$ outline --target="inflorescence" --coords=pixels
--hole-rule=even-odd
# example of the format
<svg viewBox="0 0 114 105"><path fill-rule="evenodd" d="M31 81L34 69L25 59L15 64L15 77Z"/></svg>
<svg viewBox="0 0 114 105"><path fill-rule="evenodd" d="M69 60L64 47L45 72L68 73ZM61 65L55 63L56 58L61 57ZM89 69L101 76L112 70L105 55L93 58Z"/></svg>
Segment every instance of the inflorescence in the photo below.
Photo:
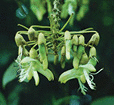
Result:
<svg viewBox="0 0 114 105"><path fill-rule="evenodd" d="M56 34L56 38L54 35L52 31L38 30L37 31L33 28L35 27L44 28L52 28L49 26L40 26L34 25L29 28L27 28L26 27L27 31L18 31L15 36L15 40L16 44L18 47L18 56L16 60L20 68L19 81L20 82L22 82L27 79L27 80L31 80L33 76L35 80L35 84L38 85L39 81L39 77L38 72L45 76L49 81L54 80L54 76L52 72L48 68L48 55L50 54L54 55L54 64L56 65L59 60L58 61L59 56L60 56L60 63L62 68L65 68L65 61L71 59L71 55L73 56L73 60L72 65L73 63L73 68L62 73L59 78L59 82L64 83L65 83L69 80L76 78L77 78L80 86L81 92L84 94L86 94L87 89L84 85L85 82L87 81L88 84L91 89L95 89L95 84L93 81L93 76L91 72L96 72L96 71L95 67L98 61L96 57L96 49L94 45L98 45L100 37L97 31L92 31L91 28L86 29L81 31L66 31L64 32L60 31L57 33ZM91 33L93 34L88 43L85 43L85 40L84 33ZM27 35L28 37L28 41L25 41L25 38L24 40L23 35ZM87 54L86 50L87 46L89 49L89 54ZM25 28L25 27L25 26L18 24L21 26ZM61 51L61 53L60 55L57 53Z"/></svg>
<svg viewBox="0 0 114 105"><path fill-rule="evenodd" d="M60 18L59 19L60 12L58 8L59 2L59 0L55 0L54 3L53 13L52 14L49 18L50 22L50 26L46 26L32 25L32 26L28 28L20 24L17 25L21 26L27 30L28 31L18 31L15 36L15 40L16 44L18 47L18 56L16 60L15 60L19 66L19 82L22 82L26 80L30 81L33 77L35 81L35 83L36 87L39 83L39 74L37 73L40 73L46 77L49 81L54 80L54 76L51 70L48 69L48 65L49 61L48 58L50 54L54 55L54 62L55 66L59 61L59 57L60 59L61 68L65 68L66 59L67 60L72 59L72 62L73 68L62 73L59 78L58 81L61 83L65 83L70 80L76 78L78 81L80 86L81 92L85 95L87 91L87 87L83 85L87 82L90 88L94 90L96 86L92 79L94 79L93 75L98 74L102 69L97 72L95 67L98 61L96 55L96 50L95 46L97 46L99 42L100 38L99 34L98 32L93 30L93 28L89 28L81 31L68 31L63 32L63 30L68 23L72 16L72 14L64 26L59 30L60 24L59 26L59 22ZM88 42L86 41L88 43L85 43L85 39L84 35L91 34L92 36ZM28 37L28 41L25 40L23 36L25 35ZM36 28L41 28L44 30L36 30ZM51 29L48 31L43 29ZM92 73L92 72L96 72L97 73ZM58 53L61 52L60 54Z"/></svg>

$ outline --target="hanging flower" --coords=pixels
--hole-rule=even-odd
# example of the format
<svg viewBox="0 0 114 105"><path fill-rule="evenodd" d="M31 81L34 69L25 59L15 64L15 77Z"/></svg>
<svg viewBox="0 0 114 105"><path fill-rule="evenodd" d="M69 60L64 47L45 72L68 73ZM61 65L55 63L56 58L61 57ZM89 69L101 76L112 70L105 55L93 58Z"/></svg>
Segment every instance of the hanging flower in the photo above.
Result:
<svg viewBox="0 0 114 105"><path fill-rule="evenodd" d="M79 68L77 69L73 68L73 69L68 70L60 75L59 80L59 82L64 83L65 83L70 80L72 79L76 79L74 78L78 79L78 80L80 87L81 91L85 96L88 89L86 89L88 88L84 86L84 83L86 83L86 80L89 86L92 90L95 90L96 85L95 84L93 81L94 77L92 76L95 74L97 74L102 70L104 69L99 70L97 73L90 73L92 72L96 72L96 70L94 66L92 65L93 63L93 57L92 60L90 59L87 64L83 65L79 65ZM94 64L98 61L95 62L94 60Z"/></svg>
<svg viewBox="0 0 114 105"><path fill-rule="evenodd" d="M19 77L19 82L23 82L25 79L29 80L33 79L31 78L33 77L35 81L35 82L36 87L39 83L39 77L38 72L45 76L49 81L54 80L54 78L53 74L49 69L43 70L43 66L37 59L29 58L31 57L27 57L23 58L21 62L20 61L21 67Z"/></svg>

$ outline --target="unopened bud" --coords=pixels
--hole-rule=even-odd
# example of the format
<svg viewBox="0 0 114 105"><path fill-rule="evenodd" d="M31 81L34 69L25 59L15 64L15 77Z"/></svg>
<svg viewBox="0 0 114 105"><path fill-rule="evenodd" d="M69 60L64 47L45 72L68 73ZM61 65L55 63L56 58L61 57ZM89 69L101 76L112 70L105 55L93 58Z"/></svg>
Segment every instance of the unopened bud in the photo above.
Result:
<svg viewBox="0 0 114 105"><path fill-rule="evenodd" d="M65 42L66 48L66 58L69 59L70 59L70 55L71 47L72 47L71 40L66 40L66 44Z"/></svg>
<svg viewBox="0 0 114 105"><path fill-rule="evenodd" d="M43 33L39 33L38 40L38 45L43 44L47 43L46 42L46 40Z"/></svg>
<svg viewBox="0 0 114 105"><path fill-rule="evenodd" d="M95 47L91 47L89 52L89 56L90 58L94 56L95 58L96 56L96 48Z"/></svg>
<svg viewBox="0 0 114 105"><path fill-rule="evenodd" d="M55 66L58 62L59 56L57 53L54 57L54 64Z"/></svg>
<svg viewBox="0 0 114 105"><path fill-rule="evenodd" d="M17 46L19 47L21 45L22 46L26 44L27 44L22 35L21 35L17 33L15 36L15 41Z"/></svg>
<svg viewBox="0 0 114 105"><path fill-rule="evenodd" d="M75 55L73 61L73 67L76 69L78 69L79 65L79 60L77 56L78 55Z"/></svg>
<svg viewBox="0 0 114 105"><path fill-rule="evenodd" d="M20 45L18 48L18 55L22 54L23 50L23 47Z"/></svg>
<svg viewBox="0 0 114 105"><path fill-rule="evenodd" d="M61 68L64 69L65 67L65 61L61 63Z"/></svg>
<svg viewBox="0 0 114 105"><path fill-rule="evenodd" d="M65 40L70 40L71 38L70 32L69 31L65 31Z"/></svg>
<svg viewBox="0 0 114 105"><path fill-rule="evenodd" d="M37 45L39 46L39 51L40 59L41 63L45 58L46 56L46 52L45 45L43 44L39 44L41 45Z"/></svg>
<svg viewBox="0 0 114 105"><path fill-rule="evenodd" d="M89 41L88 44L89 46L89 44L94 45L95 44L97 46L99 42L100 38L99 34L97 33L93 34L93 35Z"/></svg>
<svg viewBox="0 0 114 105"><path fill-rule="evenodd" d="M74 35L72 40L72 44L77 45L78 45L78 40L79 42L78 37L77 35Z"/></svg>
<svg viewBox="0 0 114 105"><path fill-rule="evenodd" d="M65 46L63 46L61 50L61 55L65 55Z"/></svg>
<svg viewBox="0 0 114 105"><path fill-rule="evenodd" d="M28 56L29 52L28 51L24 46L23 49L23 54L24 56Z"/></svg>
<svg viewBox="0 0 114 105"><path fill-rule="evenodd" d="M79 45L84 45L85 43L85 39L83 35L80 35L79 38Z"/></svg>
<svg viewBox="0 0 114 105"><path fill-rule="evenodd" d="M35 30L31 27L30 27L28 31L28 38L31 42L32 41L36 39L37 39L37 34Z"/></svg>
<svg viewBox="0 0 114 105"><path fill-rule="evenodd" d="M73 51L76 52L77 50L77 45L73 45Z"/></svg>
<svg viewBox="0 0 114 105"><path fill-rule="evenodd" d="M29 54L31 58L35 58L38 57L37 51L33 48L31 48Z"/></svg>
<svg viewBox="0 0 114 105"><path fill-rule="evenodd" d="M85 47L83 45L79 45L77 53L77 56L79 59L80 60L85 51Z"/></svg>
<svg viewBox="0 0 114 105"><path fill-rule="evenodd" d="M99 42L100 38L99 34L97 33L96 32L95 37L96 41L95 39L95 45L97 46Z"/></svg>
<svg viewBox="0 0 114 105"><path fill-rule="evenodd" d="M63 46L61 50L61 56L60 60L61 68L63 68L64 70L65 66L65 46Z"/></svg>
<svg viewBox="0 0 114 105"><path fill-rule="evenodd" d="M46 56L45 59L43 61L43 70L46 70L48 67L48 60Z"/></svg>
<svg viewBox="0 0 114 105"><path fill-rule="evenodd" d="M80 64L86 64L88 62L89 58L86 52L82 55L81 61L80 59Z"/></svg>

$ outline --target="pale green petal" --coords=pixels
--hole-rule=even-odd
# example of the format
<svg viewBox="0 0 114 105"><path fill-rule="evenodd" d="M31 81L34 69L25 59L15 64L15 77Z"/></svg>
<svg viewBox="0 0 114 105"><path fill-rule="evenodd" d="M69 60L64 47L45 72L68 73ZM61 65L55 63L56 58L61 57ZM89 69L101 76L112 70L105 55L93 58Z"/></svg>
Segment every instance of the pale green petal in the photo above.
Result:
<svg viewBox="0 0 114 105"><path fill-rule="evenodd" d="M88 73L87 72L85 68L83 71L88 84L90 88L94 90L95 88L95 84L91 78L90 78Z"/></svg>
<svg viewBox="0 0 114 105"><path fill-rule="evenodd" d="M80 65L79 68L81 68L89 70L91 72L95 72L96 71L95 67L91 64L87 64L83 65Z"/></svg>
<svg viewBox="0 0 114 105"><path fill-rule="evenodd" d="M27 66L21 69L21 71L19 75L19 82L23 82L27 77L29 73L29 72L32 68L31 64L30 66Z"/></svg>
<svg viewBox="0 0 114 105"><path fill-rule="evenodd" d="M31 80L33 75L32 71L31 69L28 73L27 78L29 80Z"/></svg>
<svg viewBox="0 0 114 105"><path fill-rule="evenodd" d="M39 83L39 76L37 72L38 71L33 71L33 75L35 82L36 87Z"/></svg>
<svg viewBox="0 0 114 105"><path fill-rule="evenodd" d="M70 69L72 70L69 70L65 72L60 75L59 80L61 83L65 83L69 80L76 78L78 78L78 76L76 72L78 71L74 69Z"/></svg>
<svg viewBox="0 0 114 105"><path fill-rule="evenodd" d="M49 81L54 80L54 75L53 74L49 69L43 70L43 66L42 69L38 69L38 72L45 76Z"/></svg>
<svg viewBox="0 0 114 105"><path fill-rule="evenodd" d="M38 71L38 69L43 69L43 68L40 62L38 60L35 62L31 62L32 68L34 71Z"/></svg>
<svg viewBox="0 0 114 105"><path fill-rule="evenodd" d="M21 63L27 63L32 61L36 61L37 63L37 60L29 57L26 57L22 59Z"/></svg>

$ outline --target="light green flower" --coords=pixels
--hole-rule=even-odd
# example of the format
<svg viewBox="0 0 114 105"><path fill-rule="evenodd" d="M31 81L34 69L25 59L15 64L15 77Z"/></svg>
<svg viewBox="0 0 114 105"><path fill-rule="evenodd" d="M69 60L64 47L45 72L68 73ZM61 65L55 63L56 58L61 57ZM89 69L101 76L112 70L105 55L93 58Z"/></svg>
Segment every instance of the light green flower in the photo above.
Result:
<svg viewBox="0 0 114 105"><path fill-rule="evenodd" d="M87 89L84 85L84 84L87 80L87 82L90 88L94 90L95 88L95 83L93 81L93 75L91 73L91 72L95 72L96 71L95 67L91 64L88 64L88 63L84 65L80 65L78 69L73 69L75 68L68 70L60 75L59 80L61 83L65 83L70 80L72 79L76 79L74 78L78 79L79 84L80 86L81 92L85 95L87 91ZM92 76L92 77L91 79L90 76Z"/></svg>
<svg viewBox="0 0 114 105"><path fill-rule="evenodd" d="M54 78L53 74L49 69L43 70L43 66L37 59L29 58L31 57L26 57L22 59L20 63L21 67L19 77L19 82L22 82L26 79L31 80L32 78L33 76L34 78L36 87L39 83L39 77L38 72L45 76L49 81L54 80Z"/></svg>

